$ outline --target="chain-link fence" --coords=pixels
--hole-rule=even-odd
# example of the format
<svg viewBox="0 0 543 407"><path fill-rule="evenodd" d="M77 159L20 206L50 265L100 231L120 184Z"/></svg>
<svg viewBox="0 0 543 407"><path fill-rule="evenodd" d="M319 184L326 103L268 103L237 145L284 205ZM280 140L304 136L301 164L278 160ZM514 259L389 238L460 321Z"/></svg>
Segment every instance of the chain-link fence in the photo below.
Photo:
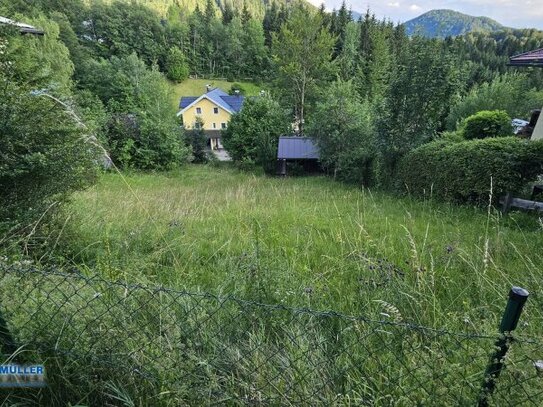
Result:
<svg viewBox="0 0 543 407"><path fill-rule="evenodd" d="M543 406L543 377L539 377L535 362L543 355L540 341L508 338L497 342L498 335L461 334L402 323L375 321L362 317L246 301L235 298L112 282L96 276L36 270L31 268L0 268L1 314L6 324L0 331L5 354L14 352L17 363L45 363L47 387L39 391L18 389L2 395L7 401L54 405L64 405L82 400L91 405L287 405L456 406L460 405ZM488 375L491 354L499 354L501 344L509 348L505 360L494 360L494 365L504 362L504 369L495 381ZM482 389L495 386L485 399Z"/></svg>

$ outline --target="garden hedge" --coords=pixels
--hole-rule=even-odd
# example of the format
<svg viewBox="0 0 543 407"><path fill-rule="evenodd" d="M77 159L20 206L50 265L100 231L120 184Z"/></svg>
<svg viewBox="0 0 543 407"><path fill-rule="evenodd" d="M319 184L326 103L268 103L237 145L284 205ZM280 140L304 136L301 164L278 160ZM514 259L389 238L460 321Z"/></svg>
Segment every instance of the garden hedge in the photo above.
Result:
<svg viewBox="0 0 543 407"><path fill-rule="evenodd" d="M497 200L499 196L509 191L514 192L520 191L528 182L536 179L538 174L543 173L543 141L531 141L510 137L453 142L441 140L426 144L412 151L402 158L399 164L396 185L399 190L417 196L431 196L444 200L458 202L474 202L481 203L488 202L492 182L493 199Z"/></svg>
<svg viewBox="0 0 543 407"><path fill-rule="evenodd" d="M465 139L483 139L489 137L498 137L513 136L513 130L510 118L506 111L496 110L493 111L481 111L467 118L464 123L462 132Z"/></svg>

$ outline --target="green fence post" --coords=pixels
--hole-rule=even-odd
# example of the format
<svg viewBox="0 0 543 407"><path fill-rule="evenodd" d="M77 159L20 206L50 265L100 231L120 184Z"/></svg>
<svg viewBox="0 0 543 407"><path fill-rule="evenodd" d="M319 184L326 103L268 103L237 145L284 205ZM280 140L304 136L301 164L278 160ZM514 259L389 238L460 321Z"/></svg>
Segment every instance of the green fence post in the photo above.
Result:
<svg viewBox="0 0 543 407"><path fill-rule="evenodd" d="M480 407L487 407L489 397L493 392L504 365L504 358L510 346L510 338L508 334L516 328L525 303L529 295L528 291L519 287L513 287L509 293L509 298L500 325L500 336L494 345L496 349L491 358L486 370L478 405Z"/></svg>

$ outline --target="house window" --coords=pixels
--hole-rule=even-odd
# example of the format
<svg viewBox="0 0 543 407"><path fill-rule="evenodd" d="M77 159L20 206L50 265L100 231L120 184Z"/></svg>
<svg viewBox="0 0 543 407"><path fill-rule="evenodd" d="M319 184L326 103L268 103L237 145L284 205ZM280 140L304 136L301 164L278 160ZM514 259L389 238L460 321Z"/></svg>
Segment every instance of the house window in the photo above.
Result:
<svg viewBox="0 0 543 407"><path fill-rule="evenodd" d="M222 129L226 129L227 127L226 123L221 123L221 127Z"/></svg>
<svg viewBox="0 0 543 407"><path fill-rule="evenodd" d="M213 128L216 129L216 123L213 123Z"/></svg>
<svg viewBox="0 0 543 407"><path fill-rule="evenodd" d="M218 107L215 107L213 108L214 114L218 114L219 112L219 111Z"/></svg>
<svg viewBox="0 0 543 407"><path fill-rule="evenodd" d="M201 108L200 107L196 107L196 114L201 114L202 112Z"/></svg>

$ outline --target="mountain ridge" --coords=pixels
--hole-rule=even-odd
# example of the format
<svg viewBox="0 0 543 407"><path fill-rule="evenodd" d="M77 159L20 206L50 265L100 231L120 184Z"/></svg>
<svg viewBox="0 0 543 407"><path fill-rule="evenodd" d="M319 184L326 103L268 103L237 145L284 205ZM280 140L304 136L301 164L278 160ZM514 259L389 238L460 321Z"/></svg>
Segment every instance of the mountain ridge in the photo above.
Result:
<svg viewBox="0 0 543 407"><path fill-rule="evenodd" d="M471 32L494 32L508 29L509 28L496 21L488 17L482 16L473 16L452 10L448 9L432 10L404 23L404 26L408 35L412 35L419 34L427 37L438 38L442 38L462 35Z"/></svg>

